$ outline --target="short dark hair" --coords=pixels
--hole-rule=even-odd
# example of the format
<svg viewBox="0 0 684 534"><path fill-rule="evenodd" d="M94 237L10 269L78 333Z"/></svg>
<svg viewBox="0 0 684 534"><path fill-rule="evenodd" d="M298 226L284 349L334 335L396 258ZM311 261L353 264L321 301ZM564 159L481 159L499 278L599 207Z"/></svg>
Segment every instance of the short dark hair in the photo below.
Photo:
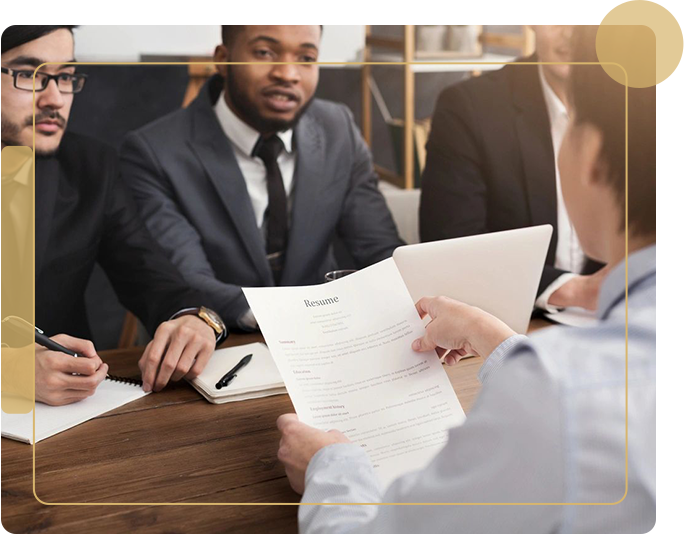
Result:
<svg viewBox="0 0 684 534"><path fill-rule="evenodd" d="M603 136L602 156L608 169L608 184L612 189L621 205L625 206L626 193L625 188L626 171L629 171L628 211L630 231L636 235L649 236L656 234L656 86L645 88L628 88L628 170L625 159L625 86L612 79L600 65L572 65L570 75L568 97L573 108L577 124L588 123L597 128ZM596 47L597 26L576 26L573 35L573 62L598 62Z"/></svg>
<svg viewBox="0 0 684 534"><path fill-rule="evenodd" d="M2 34L1 43L1 50L2 54L12 49L39 38L60 29L66 29L71 32L77 25L14 25L6 28Z"/></svg>
<svg viewBox="0 0 684 534"><path fill-rule="evenodd" d="M245 25L221 25L221 31L222 43L229 49L233 44L237 35L245 29ZM323 25L320 25L321 31L323 30Z"/></svg>

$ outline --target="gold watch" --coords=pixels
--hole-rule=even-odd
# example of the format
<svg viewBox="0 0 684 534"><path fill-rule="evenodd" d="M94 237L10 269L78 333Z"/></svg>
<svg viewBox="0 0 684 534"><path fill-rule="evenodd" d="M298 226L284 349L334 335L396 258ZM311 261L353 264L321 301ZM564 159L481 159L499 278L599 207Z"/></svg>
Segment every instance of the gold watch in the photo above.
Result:
<svg viewBox="0 0 684 534"><path fill-rule="evenodd" d="M175 315L174 318L180 317L186 315L195 315L207 323L216 333L216 341L217 345L228 337L228 331L224 323L219 314L212 310L203 306L200 307L190 308L182 310Z"/></svg>

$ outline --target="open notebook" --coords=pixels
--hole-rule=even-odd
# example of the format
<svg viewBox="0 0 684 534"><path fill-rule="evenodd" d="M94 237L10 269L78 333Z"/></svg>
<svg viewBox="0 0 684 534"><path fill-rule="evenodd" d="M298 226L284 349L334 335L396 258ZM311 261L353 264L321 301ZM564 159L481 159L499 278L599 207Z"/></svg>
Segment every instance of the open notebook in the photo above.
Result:
<svg viewBox="0 0 684 534"><path fill-rule="evenodd" d="M216 350L201 374L190 382L210 403L219 404L287 393L281 376L267 347L264 343L253 343L240 346ZM249 354L253 355L250 363L239 371L233 381L226 387L219 390L215 387L216 383L245 356Z"/></svg>
<svg viewBox="0 0 684 534"><path fill-rule="evenodd" d="M62 406L51 406L36 402L35 409L35 441L37 442L85 422L107 412L147 395L142 388L142 383L137 380L110 376L99 385L94 395L74 404ZM2 411L2 436L26 443L33 443L33 417L32 412L25 414L8 414Z"/></svg>

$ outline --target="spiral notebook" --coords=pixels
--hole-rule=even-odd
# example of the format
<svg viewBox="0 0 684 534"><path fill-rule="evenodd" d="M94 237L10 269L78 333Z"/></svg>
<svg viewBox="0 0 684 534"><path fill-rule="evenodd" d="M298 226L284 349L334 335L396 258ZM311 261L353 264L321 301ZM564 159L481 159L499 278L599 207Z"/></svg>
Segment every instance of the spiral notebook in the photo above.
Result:
<svg viewBox="0 0 684 534"><path fill-rule="evenodd" d="M63 406L51 406L36 402L35 409L35 443L81 424L103 414L147 395L142 388L141 380L119 377L111 375L98 386L94 395L76 403ZM9 414L2 412L2 436L29 444L33 443L33 416L32 412L25 414Z"/></svg>

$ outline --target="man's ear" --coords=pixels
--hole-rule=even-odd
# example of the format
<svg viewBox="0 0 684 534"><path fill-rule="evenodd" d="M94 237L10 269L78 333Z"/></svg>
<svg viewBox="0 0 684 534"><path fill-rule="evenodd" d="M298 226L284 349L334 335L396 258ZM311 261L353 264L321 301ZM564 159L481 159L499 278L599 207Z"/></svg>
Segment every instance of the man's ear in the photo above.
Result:
<svg viewBox="0 0 684 534"><path fill-rule="evenodd" d="M578 126L578 132L582 155L584 172L581 173L580 179L584 181L586 186L594 186L605 182L608 174L608 166L603 153L603 135L598 128L588 122Z"/></svg>
<svg viewBox="0 0 684 534"><path fill-rule="evenodd" d="M592 185L606 184L606 179L608 175L609 171L609 166L606 158L604 154L600 152L593 166L590 174L590 178Z"/></svg>
<svg viewBox="0 0 684 534"><path fill-rule="evenodd" d="M215 49L213 59L214 62L219 63L224 63L229 61L229 54L227 49L224 44L219 44ZM228 66L224 64L223 65L217 64L216 66L217 70L221 76L225 79L227 75Z"/></svg>

